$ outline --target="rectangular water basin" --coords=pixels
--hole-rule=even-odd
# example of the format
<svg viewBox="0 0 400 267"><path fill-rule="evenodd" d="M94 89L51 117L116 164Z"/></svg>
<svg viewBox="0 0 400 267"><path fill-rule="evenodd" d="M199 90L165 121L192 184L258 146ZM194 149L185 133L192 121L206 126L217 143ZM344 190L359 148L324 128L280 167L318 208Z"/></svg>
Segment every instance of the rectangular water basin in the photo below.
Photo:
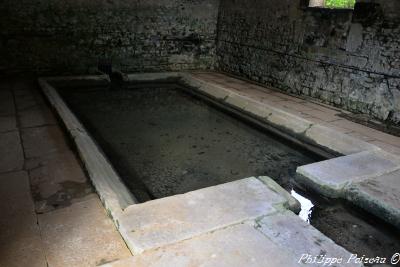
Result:
<svg viewBox="0 0 400 267"><path fill-rule="evenodd" d="M115 87L71 88L58 90L62 97L102 148L122 179L137 199L141 202L187 192L252 176L267 175L274 178L284 187L289 190L297 167L323 159L318 156L261 129L248 124L195 95L189 89L173 83L160 84L126 85Z"/></svg>

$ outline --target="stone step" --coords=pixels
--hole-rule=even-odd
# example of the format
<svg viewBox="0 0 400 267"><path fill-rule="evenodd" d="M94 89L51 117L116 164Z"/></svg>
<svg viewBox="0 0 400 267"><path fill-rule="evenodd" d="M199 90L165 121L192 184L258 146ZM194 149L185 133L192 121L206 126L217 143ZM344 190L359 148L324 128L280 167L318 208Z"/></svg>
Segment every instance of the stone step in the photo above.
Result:
<svg viewBox="0 0 400 267"><path fill-rule="evenodd" d="M183 194L156 200L128 207L118 219L119 230L133 253L137 253L174 243L245 221L251 220L286 209L289 205L287 199L269 188L264 183L253 177L236 181Z"/></svg>
<svg viewBox="0 0 400 267"><path fill-rule="evenodd" d="M338 245L326 236L291 212L286 212L279 214L275 214L271 216L267 216L257 222L256 228L274 242L291 253L293 258L304 264L312 266L346 266L350 267L355 266L362 266L361 264L357 263L354 255Z"/></svg>
<svg viewBox="0 0 400 267"><path fill-rule="evenodd" d="M400 229L400 169L380 176L358 182L353 183L348 186L346 192L346 199L375 215L390 223Z"/></svg>
<svg viewBox="0 0 400 267"><path fill-rule="evenodd" d="M332 159L303 166L297 168L298 180L324 195L335 198L344 197L346 186L352 182L360 181L385 174L400 168L400 158L398 157L383 151L366 151Z"/></svg>
<svg viewBox="0 0 400 267"><path fill-rule="evenodd" d="M199 236L195 238L157 249L151 250L124 260L104 265L102 267L163 267L167 266L182 267L196 266L211 267L241 267L245 266L250 267L272 267L283 266L288 267L300 265L292 255L277 245L258 231L251 225L243 224L239 224L221 230Z"/></svg>
<svg viewBox="0 0 400 267"><path fill-rule="evenodd" d="M359 153L299 167L297 170L297 179L302 183L312 188L325 196L345 199L395 226L400 230L400 157L388 153L384 151L367 151Z"/></svg>
<svg viewBox="0 0 400 267"><path fill-rule="evenodd" d="M183 241L146 251L141 254L122 260L103 265L103 267L137 267L144 266L149 267L168 266L181 267L198 266L221 267L239 267L243 266L260 267L293 266L362 266L358 261L357 257L336 244L313 227L291 212L283 211L266 216L259 220L244 222L208 233L203 234Z"/></svg>

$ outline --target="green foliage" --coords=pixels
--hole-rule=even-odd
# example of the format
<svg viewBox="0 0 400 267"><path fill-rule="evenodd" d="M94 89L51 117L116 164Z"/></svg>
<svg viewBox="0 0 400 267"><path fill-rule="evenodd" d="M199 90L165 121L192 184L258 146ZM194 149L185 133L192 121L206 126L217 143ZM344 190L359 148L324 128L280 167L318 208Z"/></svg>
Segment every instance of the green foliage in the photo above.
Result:
<svg viewBox="0 0 400 267"><path fill-rule="evenodd" d="M325 6L329 8L348 8L353 9L355 4L356 0L326 0L325 2Z"/></svg>

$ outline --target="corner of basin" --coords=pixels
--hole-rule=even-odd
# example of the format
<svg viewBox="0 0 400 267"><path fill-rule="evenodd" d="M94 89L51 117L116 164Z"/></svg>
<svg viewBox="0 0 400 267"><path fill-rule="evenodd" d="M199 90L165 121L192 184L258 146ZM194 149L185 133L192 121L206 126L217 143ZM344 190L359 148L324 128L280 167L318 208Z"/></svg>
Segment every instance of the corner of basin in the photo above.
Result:
<svg viewBox="0 0 400 267"><path fill-rule="evenodd" d="M284 210L290 209L289 210L295 213L299 213L301 209L301 205L299 201L296 199L288 192L278 184L271 178L267 176L257 176L259 177L255 177L271 190L279 195L285 199L284 203L279 203L280 206L283 206Z"/></svg>
<svg viewBox="0 0 400 267"><path fill-rule="evenodd" d="M347 183L332 184L319 179L319 177L312 175L304 170L304 167L310 165L305 165L297 168L295 177L295 181L310 189L317 192L322 195L327 197L336 199L344 197L345 189Z"/></svg>

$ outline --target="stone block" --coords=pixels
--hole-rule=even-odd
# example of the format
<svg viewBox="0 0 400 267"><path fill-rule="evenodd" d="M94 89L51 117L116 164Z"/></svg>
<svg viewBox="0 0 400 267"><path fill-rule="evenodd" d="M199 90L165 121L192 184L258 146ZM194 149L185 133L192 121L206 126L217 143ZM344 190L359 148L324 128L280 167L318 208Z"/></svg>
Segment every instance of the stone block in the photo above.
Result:
<svg viewBox="0 0 400 267"><path fill-rule="evenodd" d="M363 265L352 262L347 263L351 256L351 253L339 246L312 226L302 220L297 216L290 212L285 212L285 213L267 216L258 221L257 222L257 229L274 242L291 254L293 259L297 260L298 264L302 263L306 265L324 266L328 266L329 263L324 262L330 258L342 259L342 263L332 263L331 266L361 266ZM308 255L312 257L320 257L321 263L311 264L306 262Z"/></svg>
<svg viewBox="0 0 400 267"><path fill-rule="evenodd" d="M297 214L301 211L301 206L300 202L296 199L287 191L283 188L277 183L274 180L267 176L258 176L260 177L256 177L261 181L270 189L275 192L279 194L284 198L286 199L286 203L287 205L285 207L290 210Z"/></svg>
<svg viewBox="0 0 400 267"><path fill-rule="evenodd" d="M49 266L61 267L62 266L94 266L102 264L106 262L113 261L131 256L129 251L113 224L112 220L108 217L100 201L96 195L93 195L85 201L73 204L72 206L39 215L39 224L42 231L42 237L48 263Z"/></svg>
<svg viewBox="0 0 400 267"><path fill-rule="evenodd" d="M274 111L275 110L265 104L258 103L254 101L249 101L249 106L248 104L245 108L245 111L256 116L257 117L266 119L264 118L266 118L271 115Z"/></svg>
<svg viewBox="0 0 400 267"><path fill-rule="evenodd" d="M297 134L301 134L305 133L311 126L313 124L309 121L305 119L303 119L288 112L286 112L282 110L278 110L274 112L267 118L267 121L281 128L283 128L291 132L293 132Z"/></svg>
<svg viewBox="0 0 400 267"><path fill-rule="evenodd" d="M13 131L17 130L16 120L15 116L1 116L0 114L0 133L3 132Z"/></svg>
<svg viewBox="0 0 400 267"><path fill-rule="evenodd" d="M30 127L34 127L48 125L53 125L57 123L55 118L51 111L48 107L41 105L40 106L36 106L32 108L26 109L18 113L19 120L20 122L20 126L23 128Z"/></svg>
<svg viewBox="0 0 400 267"><path fill-rule="evenodd" d="M19 111L23 111L23 110L36 107L40 105L45 105L44 99L36 89L32 88L19 89L15 88L14 90L15 96L16 107Z"/></svg>
<svg viewBox="0 0 400 267"><path fill-rule="evenodd" d="M400 170L396 170L376 177L358 182L352 183L346 189L346 199L380 218L381 218L400 229Z"/></svg>
<svg viewBox="0 0 400 267"><path fill-rule="evenodd" d="M180 73L181 81L185 84L207 95L217 99L222 100L229 96L231 93L230 91L222 86L212 83L206 81L196 77L194 75L187 73Z"/></svg>
<svg viewBox="0 0 400 267"><path fill-rule="evenodd" d="M60 208L68 206L77 201L78 201L93 191L79 162L72 151L66 151L61 153L57 152L36 158L28 159L25 167L30 170L30 176L32 191L35 203L36 213L42 213L47 212L56 208Z"/></svg>
<svg viewBox="0 0 400 267"><path fill-rule="evenodd" d="M330 150L343 155L348 155L368 150L375 150L380 149L373 145L355 138L339 132L328 127L322 126L317 124L313 126L305 132L305 136L313 142Z"/></svg>
<svg viewBox="0 0 400 267"><path fill-rule="evenodd" d="M299 266L291 254L286 250L278 246L272 241L264 236L250 225L244 224L240 224L210 233L207 233L191 239L171 245L148 251L125 260L104 265L102 267L162 267L166 266L183 267L195 266L212 267L272 267L283 266L287 267L294 266Z"/></svg>
<svg viewBox="0 0 400 267"><path fill-rule="evenodd" d="M28 128L22 129L22 137L25 153L26 158L38 157L44 155L51 153L64 151L69 150L65 137L61 129L57 126L43 126L45 127Z"/></svg>
<svg viewBox="0 0 400 267"><path fill-rule="evenodd" d="M276 212L277 208L282 207L286 201L283 197L271 190L254 177L241 180L170 197L130 206L118 220L120 231L128 245L134 253L138 253L183 240L248 220L252 220L262 216Z"/></svg>
<svg viewBox="0 0 400 267"><path fill-rule="evenodd" d="M0 175L0 194L1 198L0 207L2 211L0 218L0 266L15 267L25 266L40 267L46 267L47 263L43 251L43 245L41 241L39 229L32 199L30 194L29 177L25 171L9 173Z"/></svg>
<svg viewBox="0 0 400 267"><path fill-rule="evenodd" d="M383 151L366 151L360 153L336 158L303 166L297 168L298 178L304 183L312 187L316 190L328 196L335 197L343 197L345 186L350 183L359 181L378 176L400 168L400 158Z"/></svg>
<svg viewBox="0 0 400 267"><path fill-rule="evenodd" d="M24 156L21 144L19 132L17 131L11 131L13 132L0 133L0 152L2 156L0 160L0 172L6 172L20 170L23 168L24 160Z"/></svg>
<svg viewBox="0 0 400 267"><path fill-rule="evenodd" d="M225 102L239 109L243 110L249 105L249 101L246 97L239 95L235 93L233 93L229 95L228 98L226 98Z"/></svg>
<svg viewBox="0 0 400 267"><path fill-rule="evenodd" d="M15 114L15 108L13 96L10 90L0 90L0 115L11 115Z"/></svg>

